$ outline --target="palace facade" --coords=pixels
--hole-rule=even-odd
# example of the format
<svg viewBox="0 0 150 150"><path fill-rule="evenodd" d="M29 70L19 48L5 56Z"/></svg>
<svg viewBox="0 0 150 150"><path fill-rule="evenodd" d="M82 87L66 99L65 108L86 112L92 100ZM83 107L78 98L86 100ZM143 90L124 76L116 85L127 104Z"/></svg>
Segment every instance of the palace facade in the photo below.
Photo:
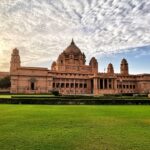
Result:
<svg viewBox="0 0 150 150"><path fill-rule="evenodd" d="M49 93L54 90L58 91L62 94L67 95L74 94L72 95L87 94L91 94L95 95L106 94L131 93L143 93L150 92L150 74L145 74L133 75L129 74L129 68L128 63L126 59L122 59L120 66L120 73L115 73L112 63L108 64L107 71L106 73L98 72L98 63L95 57L92 57L88 65L86 65L86 59L85 54L81 52L81 51L76 45L72 39L71 44L59 55L57 60L53 62L50 69L46 68L34 67L27 67L21 66L21 62L19 53L19 49L14 48L11 57L10 68L11 84L11 88L10 93Z"/></svg>

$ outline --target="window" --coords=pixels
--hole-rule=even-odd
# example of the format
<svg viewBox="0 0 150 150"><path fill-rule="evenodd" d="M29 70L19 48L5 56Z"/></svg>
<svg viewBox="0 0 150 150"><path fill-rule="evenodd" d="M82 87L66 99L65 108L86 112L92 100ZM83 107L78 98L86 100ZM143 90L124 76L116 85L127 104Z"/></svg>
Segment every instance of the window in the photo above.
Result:
<svg viewBox="0 0 150 150"><path fill-rule="evenodd" d="M55 83L53 83L53 88L55 88Z"/></svg>
<svg viewBox="0 0 150 150"><path fill-rule="evenodd" d="M103 85L103 79L100 79L100 88L103 89L104 88Z"/></svg>
<svg viewBox="0 0 150 150"><path fill-rule="evenodd" d="M112 87L112 85L110 83L109 86L110 90Z"/></svg>
<svg viewBox="0 0 150 150"><path fill-rule="evenodd" d="M75 83L75 87L78 88L78 83Z"/></svg>
<svg viewBox="0 0 150 150"><path fill-rule="evenodd" d="M66 83L66 88L69 88L69 83Z"/></svg>
<svg viewBox="0 0 150 150"><path fill-rule="evenodd" d="M31 90L35 90L35 83L33 82L31 82Z"/></svg>
<svg viewBox="0 0 150 150"><path fill-rule="evenodd" d="M85 88L87 88L87 84L85 82L84 87Z"/></svg>
<svg viewBox="0 0 150 150"><path fill-rule="evenodd" d="M57 82L56 87L59 88L59 83L58 84Z"/></svg>
<svg viewBox="0 0 150 150"><path fill-rule="evenodd" d="M61 88L64 88L64 83L61 83Z"/></svg>
<svg viewBox="0 0 150 150"><path fill-rule="evenodd" d="M72 84L71 82L71 88L75 87L74 86L73 82Z"/></svg>
<svg viewBox="0 0 150 150"><path fill-rule="evenodd" d="M82 84L80 82L80 88L82 88Z"/></svg>

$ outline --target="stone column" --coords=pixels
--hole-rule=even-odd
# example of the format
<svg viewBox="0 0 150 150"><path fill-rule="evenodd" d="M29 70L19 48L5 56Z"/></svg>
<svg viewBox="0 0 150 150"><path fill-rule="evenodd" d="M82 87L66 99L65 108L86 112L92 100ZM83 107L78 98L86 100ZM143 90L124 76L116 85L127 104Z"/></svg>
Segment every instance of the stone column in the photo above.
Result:
<svg viewBox="0 0 150 150"><path fill-rule="evenodd" d="M107 80L107 89L110 89L109 84L109 77Z"/></svg>
<svg viewBox="0 0 150 150"><path fill-rule="evenodd" d="M101 89L101 81L100 80L102 79L99 79L99 89Z"/></svg>
<svg viewBox="0 0 150 150"><path fill-rule="evenodd" d="M48 92L49 87L48 89L50 82L50 80L49 82L48 77L46 77L46 90L47 94ZM38 88L38 90L39 90L39 89Z"/></svg>
<svg viewBox="0 0 150 150"><path fill-rule="evenodd" d="M113 79L111 79L111 87L113 90Z"/></svg>
<svg viewBox="0 0 150 150"><path fill-rule="evenodd" d="M64 94L66 94L66 77L65 75L64 84Z"/></svg>
<svg viewBox="0 0 150 150"><path fill-rule="evenodd" d="M65 91L66 93L66 77L65 79L64 85Z"/></svg>
<svg viewBox="0 0 150 150"><path fill-rule="evenodd" d="M94 94L98 94L97 91L97 78L94 78Z"/></svg>
<svg viewBox="0 0 150 150"><path fill-rule="evenodd" d="M105 80L103 77L103 89L105 89L105 82L104 84Z"/></svg>

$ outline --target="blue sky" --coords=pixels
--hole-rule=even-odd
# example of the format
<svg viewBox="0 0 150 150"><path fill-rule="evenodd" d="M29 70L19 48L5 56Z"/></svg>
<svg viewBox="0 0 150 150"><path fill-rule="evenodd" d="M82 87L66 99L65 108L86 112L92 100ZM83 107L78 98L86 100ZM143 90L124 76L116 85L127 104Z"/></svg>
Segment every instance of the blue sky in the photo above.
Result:
<svg viewBox="0 0 150 150"><path fill-rule="evenodd" d="M120 68L120 65L122 58L126 58L128 61L130 72L132 74L150 73L150 46L148 45L149 46L145 46L134 48L130 48L125 50L121 50L120 53L103 54L103 55L98 56L99 54L99 52L97 53L98 58L97 56L100 65L99 64L99 68L102 72L106 71L107 65L109 62L113 64L115 72L119 72Z"/></svg>
<svg viewBox="0 0 150 150"><path fill-rule="evenodd" d="M114 66L115 72L119 72L120 62L122 58L127 58L129 65L130 73L134 74L141 73L150 73L149 61L150 57L150 1L146 0L41 0L1 0L0 3L0 71L8 71L9 67L10 57L12 49L16 47L20 50L21 60L23 66L37 66L50 68L52 61L57 59L58 56L70 43L73 37L78 47L87 55L87 64L93 55L98 59L99 65L99 71L102 73L110 61Z"/></svg>

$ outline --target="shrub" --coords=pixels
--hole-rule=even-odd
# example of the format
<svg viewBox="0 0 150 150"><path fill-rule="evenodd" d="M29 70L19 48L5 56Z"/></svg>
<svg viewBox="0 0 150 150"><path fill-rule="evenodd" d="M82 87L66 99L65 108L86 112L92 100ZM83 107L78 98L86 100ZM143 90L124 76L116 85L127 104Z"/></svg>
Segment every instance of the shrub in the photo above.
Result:
<svg viewBox="0 0 150 150"><path fill-rule="evenodd" d="M55 95L56 96L60 96L60 95L59 91L54 90L50 92L52 93L51 94Z"/></svg>

